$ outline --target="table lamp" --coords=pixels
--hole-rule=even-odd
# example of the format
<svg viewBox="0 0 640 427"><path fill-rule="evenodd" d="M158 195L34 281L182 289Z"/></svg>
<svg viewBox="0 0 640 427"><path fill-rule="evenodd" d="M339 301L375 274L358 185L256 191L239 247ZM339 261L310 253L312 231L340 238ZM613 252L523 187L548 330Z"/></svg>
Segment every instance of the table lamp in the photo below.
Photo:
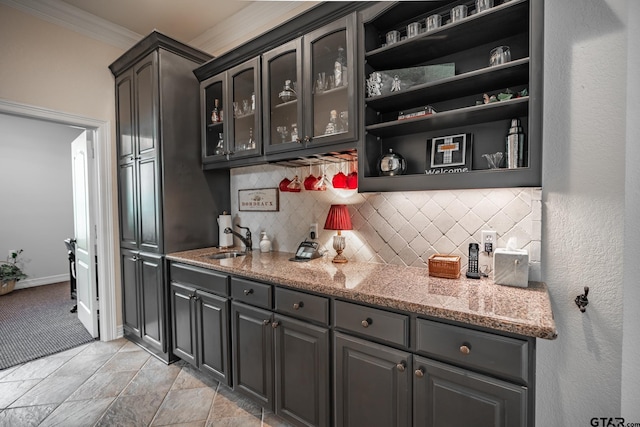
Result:
<svg viewBox="0 0 640 427"><path fill-rule="evenodd" d="M325 230L337 230L337 235L334 236L333 241L333 247L337 254L332 261L335 263L347 263L348 261L342 253L346 247L345 237L341 235L341 230L352 230L352 225L350 216L346 205L342 204L343 205L331 205L324 227Z"/></svg>

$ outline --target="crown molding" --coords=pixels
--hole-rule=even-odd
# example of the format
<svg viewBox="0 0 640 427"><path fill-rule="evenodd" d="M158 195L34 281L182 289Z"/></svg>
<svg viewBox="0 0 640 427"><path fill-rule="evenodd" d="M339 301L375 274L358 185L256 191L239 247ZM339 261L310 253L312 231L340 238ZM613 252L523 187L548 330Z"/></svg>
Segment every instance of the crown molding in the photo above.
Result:
<svg viewBox="0 0 640 427"><path fill-rule="evenodd" d="M0 0L1 4L14 8L51 23L55 24L113 46L126 50L141 40L143 36L111 22L84 11L76 7L58 0Z"/></svg>
<svg viewBox="0 0 640 427"><path fill-rule="evenodd" d="M227 19L211 28L189 42L190 45L216 56L226 52L233 47L241 44L313 7L321 2L315 1L257 1L252 3Z"/></svg>

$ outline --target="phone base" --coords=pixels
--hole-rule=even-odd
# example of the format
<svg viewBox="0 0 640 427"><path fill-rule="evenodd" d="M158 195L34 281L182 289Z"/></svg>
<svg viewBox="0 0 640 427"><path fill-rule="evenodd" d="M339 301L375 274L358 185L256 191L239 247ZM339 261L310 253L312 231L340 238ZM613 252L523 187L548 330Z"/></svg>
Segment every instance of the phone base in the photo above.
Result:
<svg viewBox="0 0 640 427"><path fill-rule="evenodd" d="M476 279L480 279L481 277L479 273L477 272L472 272L468 271L466 272L466 276L467 278Z"/></svg>

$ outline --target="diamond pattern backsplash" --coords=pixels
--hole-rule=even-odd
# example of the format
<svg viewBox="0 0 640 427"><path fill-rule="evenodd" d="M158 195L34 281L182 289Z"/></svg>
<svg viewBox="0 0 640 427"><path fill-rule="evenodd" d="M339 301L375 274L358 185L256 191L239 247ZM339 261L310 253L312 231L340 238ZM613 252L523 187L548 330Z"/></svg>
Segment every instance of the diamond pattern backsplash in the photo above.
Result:
<svg viewBox="0 0 640 427"><path fill-rule="evenodd" d="M324 171L329 180L340 171L346 174L356 165L352 163L329 163L322 165L292 168L275 165L264 165L231 169L231 211L235 222L252 229L254 250L259 248L260 232L265 231L272 242L273 250L293 253L300 242L309 236L310 223L317 223L319 232L318 240L333 257L332 238L336 232L322 229L331 204L347 204L352 218L353 230L343 232L347 242L344 254L348 259L361 262L385 263L426 268L429 256L435 253L461 255L462 271L466 270L469 243L480 242L481 230L496 230L498 237L497 247L506 247L509 237L517 238L517 247L529 250L530 280L540 281L541 213L541 188L515 188L373 193L360 194L353 190L340 190L330 187L325 191L279 192L279 212L247 212L238 210L238 189L277 188L283 178L292 179L297 174L301 182L310 174L318 176ZM479 265L482 271L491 273L492 258L481 252Z"/></svg>

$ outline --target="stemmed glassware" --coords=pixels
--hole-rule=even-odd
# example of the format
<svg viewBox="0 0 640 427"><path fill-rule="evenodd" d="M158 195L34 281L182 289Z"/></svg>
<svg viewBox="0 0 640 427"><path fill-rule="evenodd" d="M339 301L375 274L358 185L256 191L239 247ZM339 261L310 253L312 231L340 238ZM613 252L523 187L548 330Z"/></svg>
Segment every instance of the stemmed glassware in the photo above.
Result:
<svg viewBox="0 0 640 427"><path fill-rule="evenodd" d="M314 190L317 191L326 191L329 184L329 180L327 179L326 172L326 165L327 164L323 163L323 168L322 175L317 181L314 186Z"/></svg>

